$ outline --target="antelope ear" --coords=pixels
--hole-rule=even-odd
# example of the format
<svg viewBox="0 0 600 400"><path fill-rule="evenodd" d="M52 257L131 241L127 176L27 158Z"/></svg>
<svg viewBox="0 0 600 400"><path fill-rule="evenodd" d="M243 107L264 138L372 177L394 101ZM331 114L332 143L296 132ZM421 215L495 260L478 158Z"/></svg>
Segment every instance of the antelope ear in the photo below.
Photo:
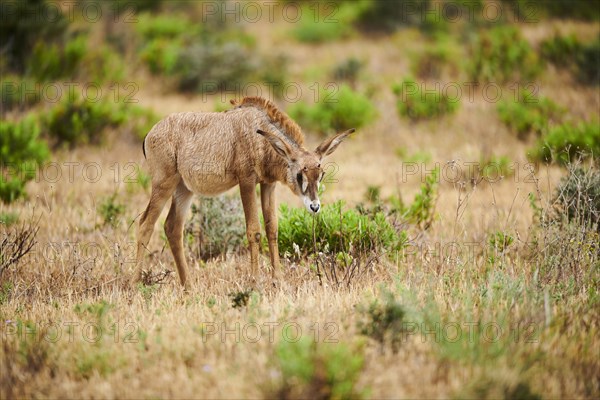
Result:
<svg viewBox="0 0 600 400"><path fill-rule="evenodd" d="M291 146L284 140L279 137L275 134L258 129L256 132L266 138L269 142L278 155L289 161L292 157L293 150Z"/></svg>
<svg viewBox="0 0 600 400"><path fill-rule="evenodd" d="M347 138L351 134L355 131L354 127L344 132L338 133L329 138L325 140L317 147L315 151L317 155L321 158L329 155L335 151L339 144Z"/></svg>

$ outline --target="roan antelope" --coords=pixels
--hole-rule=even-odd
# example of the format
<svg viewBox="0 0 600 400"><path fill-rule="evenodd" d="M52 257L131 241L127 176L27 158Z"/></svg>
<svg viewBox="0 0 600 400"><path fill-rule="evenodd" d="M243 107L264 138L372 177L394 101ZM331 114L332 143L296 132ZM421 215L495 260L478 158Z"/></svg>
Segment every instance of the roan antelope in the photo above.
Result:
<svg viewBox="0 0 600 400"><path fill-rule="evenodd" d="M317 193L319 184L324 175L321 163L323 158L331 154L354 129L339 133L325 140L312 152L304 148L304 136L300 128L288 115L281 111L269 100L258 97L246 97L239 101L232 101L234 108L224 112L195 113L189 112L172 114L161 120L153 127L144 140L143 148L152 182L152 190L150 200L140 219L138 236L135 280L142 280L142 263L144 252L153 232L154 226L168 198L173 197L164 228L178 271L181 284L188 290L187 267L183 246L183 232L185 219L194 193L206 196L218 195L239 184L246 223L246 231L250 249L251 267L254 277L258 271L259 242L261 237L255 188L260 183L261 202L273 274L280 268L277 239L277 215L275 193L275 182L281 182L302 199L307 209L314 214L320 211L320 203Z"/></svg>

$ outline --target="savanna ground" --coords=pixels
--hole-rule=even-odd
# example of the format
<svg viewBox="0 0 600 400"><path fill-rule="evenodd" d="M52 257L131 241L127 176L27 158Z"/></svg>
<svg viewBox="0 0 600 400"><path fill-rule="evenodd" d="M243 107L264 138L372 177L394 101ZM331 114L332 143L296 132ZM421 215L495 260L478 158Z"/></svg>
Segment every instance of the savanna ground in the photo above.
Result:
<svg viewBox="0 0 600 400"><path fill-rule="evenodd" d="M205 261L198 257L196 238L187 238L192 291L183 293L162 228L167 209L158 221L144 265L150 272L144 285L129 284L135 255L136 223L150 196L144 163L139 135L124 134L119 128L107 127L99 144L57 145L27 185L27 196L0 205L2 240L15 240L14 232L36 231L31 250L1 271L1 398L358 398L596 398L600 396L600 328L598 232L583 225L553 222L556 188L568 170L556 164L529 163L528 153L537 139L519 137L498 117L497 104L475 88L471 100L463 91L457 111L431 119L413 121L399 115L391 86L414 74L413 60L437 41L414 25L384 33L351 31L334 40L307 44L289 34L295 26L276 13L272 23L265 14L255 22L241 21L244 32L255 38L254 51L263 55L275 51L288 57L285 80L301 86L303 100L315 95L310 85L334 82L329 72L345 60L354 58L363 64L351 86L368 95L377 114L331 156L331 173L320 201L325 205L344 199L346 208L372 207L393 197L409 205L437 165L439 171L428 221L397 220L394 226L407 240L393 250L377 248L373 252L340 256L352 258L357 273L340 284L331 274L344 274L343 262L320 259L318 267L328 273L319 279L311 245L283 261L284 275L272 283L267 254L262 254L260 276L250 276L246 255L238 250ZM161 117L173 112L227 109L229 99L245 93L183 93L175 89L171 77L153 74L141 63L127 65L124 82L136 82L138 103ZM552 99L573 121L597 121L600 102L598 86L581 84L569 72L549 64L531 80L516 83L518 89L533 83L541 96ZM600 31L597 21L547 18L526 22L511 22L534 49L557 33L575 35L582 41L594 40ZM433 86L469 82L463 71L467 38L457 35L450 72L417 81ZM301 201L280 185L277 201L302 208ZM102 24L89 24L91 43L106 42ZM487 160L506 160L489 168L488 174L470 173ZM314 147L324 136L307 129L307 142ZM512 99L514 82L499 85L502 95ZM18 120L25 112L17 108L2 115L8 120ZM274 99L283 109L288 107L294 94ZM200 21L200 1L189 16ZM1 259L4 267L10 245ZM243 230L243 219L234 221Z"/></svg>

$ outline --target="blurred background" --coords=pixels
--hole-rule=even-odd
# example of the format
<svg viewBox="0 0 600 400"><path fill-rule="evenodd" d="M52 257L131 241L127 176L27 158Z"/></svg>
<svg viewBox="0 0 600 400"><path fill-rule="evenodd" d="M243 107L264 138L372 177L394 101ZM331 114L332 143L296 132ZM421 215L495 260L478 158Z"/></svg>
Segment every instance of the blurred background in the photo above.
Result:
<svg viewBox="0 0 600 400"><path fill-rule="evenodd" d="M337 130L355 127L370 145L353 155L355 163L368 164L367 151L390 163L397 161L435 162L461 159L500 166L502 175L509 175L512 162L564 162L580 153L598 152L599 17L598 1L529 1L521 0L489 1L375 0L314 2L160 1L85 1L3 0L0 38L2 93L2 156L4 163L40 163L77 146L110 146L141 141L153 124L167 113L182 111L217 111L229 109L229 99L258 94L275 101L302 125L311 142ZM4 170L0 196L5 203L23 196L29 175ZM375 185L381 185L391 177L364 167L362 173Z"/></svg>

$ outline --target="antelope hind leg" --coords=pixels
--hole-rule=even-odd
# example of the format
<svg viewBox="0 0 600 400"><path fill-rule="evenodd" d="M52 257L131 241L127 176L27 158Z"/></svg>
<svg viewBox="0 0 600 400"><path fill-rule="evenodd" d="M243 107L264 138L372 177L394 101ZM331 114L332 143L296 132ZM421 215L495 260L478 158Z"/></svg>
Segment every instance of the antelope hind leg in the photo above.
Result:
<svg viewBox="0 0 600 400"><path fill-rule="evenodd" d="M173 196L171 206L164 227L171 251L173 255L178 271L180 281L186 291L190 290L190 284L187 278L187 263L185 257L183 243L183 233L185 220L192 200L193 194L185 185L182 179L179 183Z"/></svg>
<svg viewBox="0 0 600 400"><path fill-rule="evenodd" d="M146 209L141 216L138 229L137 248L135 271L132 280L134 284L141 281L142 277L142 268L143 256L153 232L155 224L167 200L173 193L177 184L181 178L178 174L170 179L160 182L153 182L152 191L149 202Z"/></svg>

